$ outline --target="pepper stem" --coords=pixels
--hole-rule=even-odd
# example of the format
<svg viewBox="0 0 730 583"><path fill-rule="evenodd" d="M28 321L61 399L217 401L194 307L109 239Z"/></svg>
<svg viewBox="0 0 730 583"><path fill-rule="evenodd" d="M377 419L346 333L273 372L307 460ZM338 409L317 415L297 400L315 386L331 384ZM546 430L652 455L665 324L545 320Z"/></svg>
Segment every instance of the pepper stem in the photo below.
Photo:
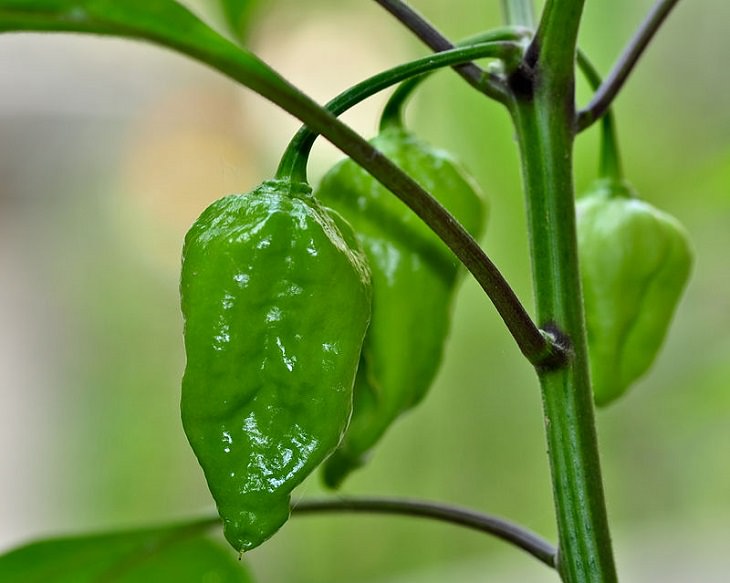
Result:
<svg viewBox="0 0 730 583"><path fill-rule="evenodd" d="M418 87L431 75L424 74L404 81L393 93L385 105L378 127L381 132L388 128L402 128L405 124L405 105ZM466 38L456 43L455 47L465 47L493 41L524 41L532 34L530 30L521 26L506 26L477 34ZM505 65L505 69L511 69L520 62L516 58L510 62L506 59L502 59Z"/></svg>
<svg viewBox="0 0 730 583"><path fill-rule="evenodd" d="M522 49L517 43L506 40L489 40L487 41L426 56L392 68L377 74L351 87L327 103L326 110L335 115L340 115L355 105L383 90L398 83L434 70L486 57L509 60L518 59ZM276 173L276 178L307 182L306 167L311 149L318 134L304 126L294 136L283 154ZM495 34L494 38L509 38L517 36L515 32L511 31L511 36L505 33L504 29L500 29L501 35Z"/></svg>
<svg viewBox="0 0 730 583"><path fill-rule="evenodd" d="M320 500L304 500L292 506L292 514L299 515L327 512L363 513L370 514L389 514L425 518L454 524L482 532L496 537L526 552L544 564L554 569L557 563L557 551L554 546L523 527L503 519L454 506L431 502L399 498L340 498Z"/></svg>
<svg viewBox="0 0 730 583"><path fill-rule="evenodd" d="M636 194L624 177L613 110L609 107L601 119L601 146L599 160L598 187L607 191L609 196L613 198L635 198ZM577 64L591 86L594 90L601 85L602 79L592 64L583 52L577 51Z"/></svg>

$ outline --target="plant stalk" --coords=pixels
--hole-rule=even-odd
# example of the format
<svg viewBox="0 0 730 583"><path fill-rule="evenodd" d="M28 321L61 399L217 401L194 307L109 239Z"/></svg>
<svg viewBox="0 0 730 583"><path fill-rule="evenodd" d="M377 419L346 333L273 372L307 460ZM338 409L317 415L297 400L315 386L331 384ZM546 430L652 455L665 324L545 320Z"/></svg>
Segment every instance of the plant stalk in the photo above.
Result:
<svg viewBox="0 0 730 583"><path fill-rule="evenodd" d="M453 49L454 45L423 17L412 8L400 0L374 0L403 24L425 44L434 51L438 52ZM507 96L506 92L499 79L493 75L484 71L474 63L466 63L455 67L455 70L469 83L477 90L498 101L504 102Z"/></svg>
<svg viewBox="0 0 730 583"><path fill-rule="evenodd" d="M609 107L601 118L601 147L599 169L599 178L604 179L609 179L615 182L623 182L623 173L617 134L613 113ZM602 81L600 75L582 51L577 52L577 64L591 86L595 90L601 85Z"/></svg>
<svg viewBox="0 0 730 583"><path fill-rule="evenodd" d="M393 85L408 80L419 83L427 77L426 73L455 64L467 62L477 57L482 58L489 57L505 59L518 59L522 51L519 45L504 39L511 37L517 37L517 33L507 29L495 31L491 36L483 35L486 41L468 46L460 46L443 52L431 54L378 73L356 84L340 94L326 104L325 108L334 115L338 116L364 100ZM306 168L312 146L319 134L304 125L294 136L283 155L277 171L277 178L287 178L307 182Z"/></svg>
<svg viewBox="0 0 730 583"><path fill-rule="evenodd" d="M578 264L574 201L572 154L575 136L575 51L583 0L548 0L536 36L528 50L523 65L512 74L511 85L515 96L511 108L520 146L525 190L538 326L551 332L571 355L565 366L554 370L537 369L542 391L548 449L559 535L559 573L566 583L615 583L616 579L601 477L591 389L589 378L584 318Z"/></svg>
<svg viewBox="0 0 730 583"><path fill-rule="evenodd" d="M628 77L635 67L638 61L679 0L658 0L652 8L626 47L604 82L600 85L588 106L578 115L578 123L579 131L586 129L606 112L615 98L623 87Z"/></svg>
<svg viewBox="0 0 730 583"><path fill-rule="evenodd" d="M557 550L553 546L525 528L500 518L453 506L426 501L397 498L335 498L337 499L303 500L292 506L294 516L319 513L346 513L387 514L425 518L445 522L472 529L498 538L526 552L547 566L555 568Z"/></svg>

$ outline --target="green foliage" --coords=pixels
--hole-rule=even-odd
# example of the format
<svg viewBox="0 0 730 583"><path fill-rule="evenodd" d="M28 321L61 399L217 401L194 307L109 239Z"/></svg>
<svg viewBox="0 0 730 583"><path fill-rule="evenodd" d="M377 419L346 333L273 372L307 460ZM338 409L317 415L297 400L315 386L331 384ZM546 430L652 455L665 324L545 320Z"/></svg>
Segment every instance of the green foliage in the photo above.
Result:
<svg viewBox="0 0 730 583"><path fill-rule="evenodd" d="M252 583L251 578L244 564L236 560L224 547L206 537L199 523L173 527L42 540L17 548L0 557L0 571L3 583L145 583L157 582L198 583L205 581L220 583Z"/></svg>

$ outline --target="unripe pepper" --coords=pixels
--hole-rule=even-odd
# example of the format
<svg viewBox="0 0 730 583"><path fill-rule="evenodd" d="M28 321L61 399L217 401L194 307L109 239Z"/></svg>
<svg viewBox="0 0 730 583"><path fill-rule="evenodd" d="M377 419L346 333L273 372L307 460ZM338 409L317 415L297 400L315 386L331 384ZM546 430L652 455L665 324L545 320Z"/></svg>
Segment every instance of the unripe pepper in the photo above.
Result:
<svg viewBox="0 0 730 583"><path fill-rule="evenodd" d="M331 487L337 487L350 472L363 464L371 449L398 416L418 403L424 396L437 372L449 326L454 293L462 272L458 261L442 241L402 202L352 161L346 159L326 174L317 190L317 196L324 204L337 210L351 223L363 246L371 267L373 282L373 315L366 337L355 387L353 417L342 443L324 465L324 482ZM400 127L390 126L383 130L371 143L432 194L476 237L481 233L486 218L485 205L476 184L448 154L425 144Z"/></svg>
<svg viewBox="0 0 730 583"><path fill-rule="evenodd" d="M235 550L251 550L274 533L289 517L290 492L339 444L351 414L353 384L371 307L369 270L352 234L341 234L349 226L338 217L338 223L317 203L307 185L277 180L264 183L249 194L224 197L207 208L188 232L184 245L181 284L181 301L185 324L186 367L183 379L181 407L184 430L202 468L224 524L224 534Z"/></svg>
<svg viewBox="0 0 730 583"><path fill-rule="evenodd" d="M619 397L650 368L660 349L675 310L689 276L692 260L692 254L685 229L671 216L636 198L626 185L608 179L600 182L576 204L579 259L583 291L590 365L595 401L597 405L605 405Z"/></svg>

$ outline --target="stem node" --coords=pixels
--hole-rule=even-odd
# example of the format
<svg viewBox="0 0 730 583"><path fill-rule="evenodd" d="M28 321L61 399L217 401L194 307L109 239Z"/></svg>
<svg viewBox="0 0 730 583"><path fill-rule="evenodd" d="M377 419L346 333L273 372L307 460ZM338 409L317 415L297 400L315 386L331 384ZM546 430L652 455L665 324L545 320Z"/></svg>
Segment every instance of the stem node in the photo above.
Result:
<svg viewBox="0 0 730 583"><path fill-rule="evenodd" d="M508 84L516 100L524 101L531 101L534 95L535 81L535 73L533 69L529 67L524 62L512 72L508 78Z"/></svg>
<svg viewBox="0 0 730 583"><path fill-rule="evenodd" d="M569 336L562 331L555 322L550 322L540 328L540 332L547 342L546 351L538 358L533 363L539 375L545 374L567 366L571 360L574 354L571 342Z"/></svg>

